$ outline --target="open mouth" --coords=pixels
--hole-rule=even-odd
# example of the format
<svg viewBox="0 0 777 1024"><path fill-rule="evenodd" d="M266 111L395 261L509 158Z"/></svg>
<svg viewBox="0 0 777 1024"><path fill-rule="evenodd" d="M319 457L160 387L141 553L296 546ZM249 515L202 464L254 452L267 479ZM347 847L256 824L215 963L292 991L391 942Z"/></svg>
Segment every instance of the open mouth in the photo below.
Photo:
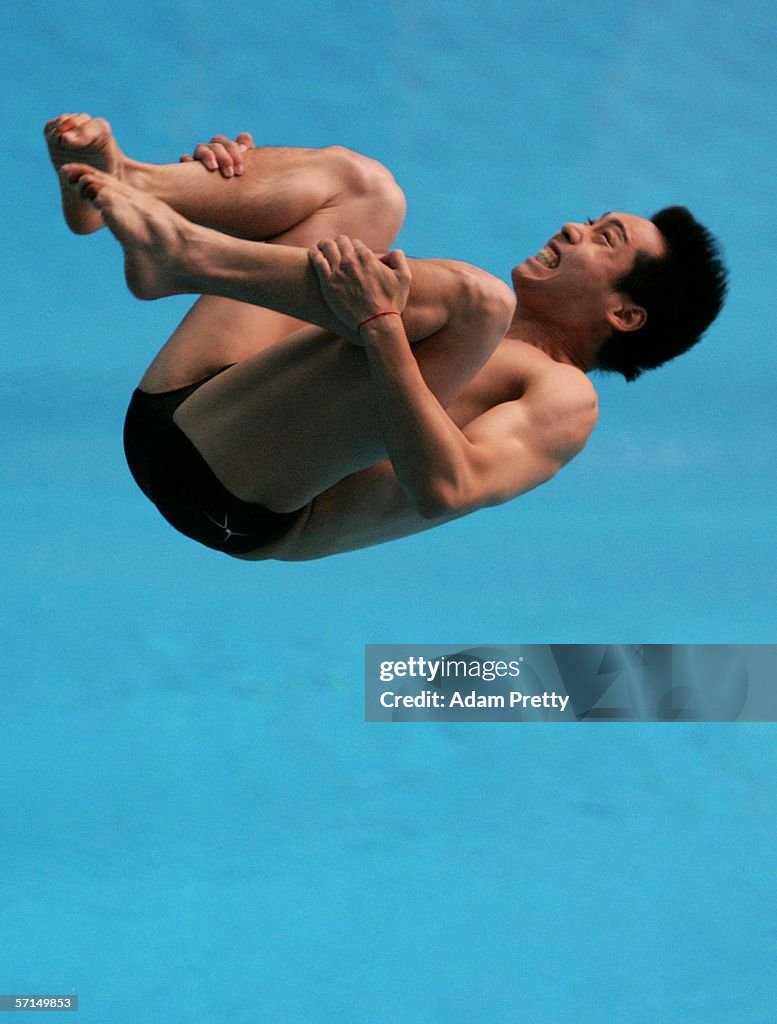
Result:
<svg viewBox="0 0 777 1024"><path fill-rule="evenodd" d="M547 268L552 270L557 268L560 262L560 254L554 245L551 243L542 248L536 255L535 259Z"/></svg>

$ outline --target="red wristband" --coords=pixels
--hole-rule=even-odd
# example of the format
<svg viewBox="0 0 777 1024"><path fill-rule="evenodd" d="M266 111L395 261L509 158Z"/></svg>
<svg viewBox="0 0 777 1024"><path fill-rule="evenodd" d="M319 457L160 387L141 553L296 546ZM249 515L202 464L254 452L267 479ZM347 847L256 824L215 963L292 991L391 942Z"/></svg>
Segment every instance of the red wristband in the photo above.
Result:
<svg viewBox="0 0 777 1024"><path fill-rule="evenodd" d="M402 316L401 312L392 310L379 312L367 318L358 325L357 330L357 334L364 325L375 319L389 315L393 315Z"/></svg>

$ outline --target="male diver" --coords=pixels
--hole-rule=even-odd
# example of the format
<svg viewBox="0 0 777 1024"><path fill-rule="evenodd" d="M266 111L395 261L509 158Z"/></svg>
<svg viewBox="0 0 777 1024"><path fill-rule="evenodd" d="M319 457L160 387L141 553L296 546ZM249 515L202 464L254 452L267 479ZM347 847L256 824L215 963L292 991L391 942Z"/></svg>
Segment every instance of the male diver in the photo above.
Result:
<svg viewBox="0 0 777 1024"><path fill-rule="evenodd" d="M472 265L449 260L408 258L391 247L405 216L405 197L389 172L375 161L337 146L316 150L255 147L246 132L233 141L219 135L176 165L149 165L125 157L105 120L66 113L45 125L49 153L60 178L65 219L73 231L86 234L106 225L123 246L127 284L144 300L181 293L201 296L148 368L132 398L125 427L125 451L138 485L177 529L207 546L242 559L313 559L402 537L518 496L548 480L583 448L597 420L597 398L589 370L619 371L630 381L696 344L723 304L727 276L715 238L682 207L665 208L651 219L610 211L588 222L567 222L539 251L512 268L512 287Z"/></svg>

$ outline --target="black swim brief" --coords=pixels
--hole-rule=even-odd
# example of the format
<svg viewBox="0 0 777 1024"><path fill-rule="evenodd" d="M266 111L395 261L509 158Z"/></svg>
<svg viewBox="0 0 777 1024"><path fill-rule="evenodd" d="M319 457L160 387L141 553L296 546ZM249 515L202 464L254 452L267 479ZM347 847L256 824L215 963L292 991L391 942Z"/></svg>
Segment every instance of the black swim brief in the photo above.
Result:
<svg viewBox="0 0 777 1024"><path fill-rule="evenodd" d="M173 421L173 415L184 400L216 374L204 379L173 391L154 394L135 390L127 412L124 429L124 447L128 465L137 484L169 523L182 533L210 548L235 555L256 551L287 534L301 512L277 513L257 504L242 501L229 492L217 478L195 446Z"/></svg>

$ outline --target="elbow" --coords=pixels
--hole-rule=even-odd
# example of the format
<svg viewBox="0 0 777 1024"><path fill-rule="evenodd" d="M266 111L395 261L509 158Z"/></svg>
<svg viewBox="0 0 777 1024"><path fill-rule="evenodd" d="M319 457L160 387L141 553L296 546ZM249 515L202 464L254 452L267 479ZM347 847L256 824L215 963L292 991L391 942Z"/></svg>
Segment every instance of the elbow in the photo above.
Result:
<svg viewBox="0 0 777 1024"><path fill-rule="evenodd" d="M421 499L417 499L415 503L416 509L420 516L426 520L435 520L445 518L449 513L446 512L445 506L433 498L427 497Z"/></svg>
<svg viewBox="0 0 777 1024"><path fill-rule="evenodd" d="M415 497L415 507L422 518L432 520L451 518L461 515L470 509L471 503L455 488L449 485L440 484L429 488L422 494Z"/></svg>
<svg viewBox="0 0 777 1024"><path fill-rule="evenodd" d="M426 477L413 492L413 498L416 509L423 518L433 520L455 518L472 512L490 503L490 491L471 456Z"/></svg>

